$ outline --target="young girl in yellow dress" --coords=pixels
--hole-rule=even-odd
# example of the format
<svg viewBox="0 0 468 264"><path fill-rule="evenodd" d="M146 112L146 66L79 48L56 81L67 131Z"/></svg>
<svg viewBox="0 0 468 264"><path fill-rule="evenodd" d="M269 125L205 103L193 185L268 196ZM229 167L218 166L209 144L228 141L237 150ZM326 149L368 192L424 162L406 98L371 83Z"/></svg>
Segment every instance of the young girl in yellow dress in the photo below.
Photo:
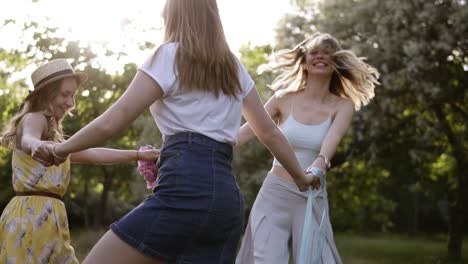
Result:
<svg viewBox="0 0 468 264"><path fill-rule="evenodd" d="M8 204L0 217L0 263L16 264L69 263L78 263L74 250L70 243L70 237L66 212L62 198L66 192L70 177L70 162L103 164L127 162L134 160L155 160L160 152L154 149L143 151L100 148L89 149L71 154L64 163L57 166L39 158L49 153L53 143L63 141L62 122L64 116L75 106L75 95L80 85L87 80L87 74L75 71L65 59L58 59L49 62L35 70L31 77L35 89L26 97L20 110L9 122L6 128L0 135L1 144L12 149L12 182L16 195Z"/></svg>

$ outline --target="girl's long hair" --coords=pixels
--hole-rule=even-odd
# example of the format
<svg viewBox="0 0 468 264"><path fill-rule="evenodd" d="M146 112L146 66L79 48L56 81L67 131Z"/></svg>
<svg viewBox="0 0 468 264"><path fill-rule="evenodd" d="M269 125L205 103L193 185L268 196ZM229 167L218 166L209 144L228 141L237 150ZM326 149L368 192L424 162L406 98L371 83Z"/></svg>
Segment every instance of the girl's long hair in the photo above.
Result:
<svg viewBox="0 0 468 264"><path fill-rule="evenodd" d="M225 37L217 5L216 0L167 0L163 13L163 17L165 21L165 33L164 42L176 42L179 44L176 56L176 64L180 86L186 89L205 91L213 93L217 96L221 93L230 96L237 97L242 91L239 79L239 68L237 60L230 50Z"/></svg>
<svg viewBox="0 0 468 264"><path fill-rule="evenodd" d="M23 102L19 110L8 122L4 130L0 134L0 144L11 149L16 146L16 142L17 130L26 114L34 112L40 112L47 118L48 128L48 140L59 142L64 140L63 128L62 125L63 117L59 120L54 119L54 113L51 101L57 96L60 91L60 86L63 79L61 79L49 84Z"/></svg>
<svg viewBox="0 0 468 264"><path fill-rule="evenodd" d="M316 33L311 37L304 40L292 49L284 49L279 51L271 56L269 63L260 66L258 70L260 73L267 70L275 72L283 71L273 82L270 87L280 95L305 89L307 78L307 72L305 63L306 52L312 50L326 46L330 48L333 53L331 57L334 71L332 75L329 88L330 92L338 96L351 99L357 111L363 106L367 105L374 96L374 89L378 83L379 74L378 70L365 62L365 58L357 57L353 51L342 49L339 43L334 37L329 34L323 33Z"/></svg>

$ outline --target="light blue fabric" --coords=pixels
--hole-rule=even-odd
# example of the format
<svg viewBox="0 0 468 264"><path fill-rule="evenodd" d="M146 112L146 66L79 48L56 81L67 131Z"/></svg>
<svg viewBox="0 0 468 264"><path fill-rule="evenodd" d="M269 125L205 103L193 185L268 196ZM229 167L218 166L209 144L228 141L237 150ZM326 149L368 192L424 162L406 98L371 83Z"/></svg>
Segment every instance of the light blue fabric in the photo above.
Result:
<svg viewBox="0 0 468 264"><path fill-rule="evenodd" d="M291 253L295 264L300 264L299 259L301 248L305 215L307 207L308 191L301 192L293 181L288 180L269 172L264 181L252 208L236 261L236 264L281 264L290 263ZM316 255L319 225L322 217L322 208L324 208L323 192L321 188L312 191L313 203L312 232L309 236L311 242L306 250L310 253L306 264L312 263L312 258ZM324 218L323 231L325 237L320 261L324 264L343 264L335 244L328 211ZM289 243L292 247L288 247Z"/></svg>
<svg viewBox="0 0 468 264"><path fill-rule="evenodd" d="M312 264L317 264L321 263L321 257L325 240L325 228L324 228L326 216L328 213L328 202L326 188L326 184L322 170L316 167L311 167L309 171L315 176L320 178L320 187L323 193L324 205L317 235L318 236L317 241L314 252L316 253L312 259ZM301 264L310 264L306 262L309 259L311 238L312 234L313 202L316 196L313 196L312 187L309 187L308 194L308 198L306 208L304 224L303 228L302 239L298 263Z"/></svg>

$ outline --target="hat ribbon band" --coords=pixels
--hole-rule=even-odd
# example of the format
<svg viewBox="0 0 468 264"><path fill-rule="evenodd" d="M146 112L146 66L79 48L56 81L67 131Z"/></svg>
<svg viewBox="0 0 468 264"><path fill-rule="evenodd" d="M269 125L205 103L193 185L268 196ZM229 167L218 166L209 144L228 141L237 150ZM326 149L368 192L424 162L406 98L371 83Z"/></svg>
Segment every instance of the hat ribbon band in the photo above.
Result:
<svg viewBox="0 0 468 264"><path fill-rule="evenodd" d="M74 72L73 70L67 69L66 70L62 70L54 73L48 76L41 80L37 83L36 82L35 87L37 87L41 85L43 83L51 79L61 75L68 74L73 74Z"/></svg>

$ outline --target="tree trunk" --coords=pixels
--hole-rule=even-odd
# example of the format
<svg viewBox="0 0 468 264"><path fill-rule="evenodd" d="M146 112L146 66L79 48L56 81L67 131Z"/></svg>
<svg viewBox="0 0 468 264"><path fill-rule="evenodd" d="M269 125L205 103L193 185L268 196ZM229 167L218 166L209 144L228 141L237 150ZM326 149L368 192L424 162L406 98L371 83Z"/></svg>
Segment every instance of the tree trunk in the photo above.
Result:
<svg viewBox="0 0 468 264"><path fill-rule="evenodd" d="M420 204L419 199L420 195L419 191L415 190L411 191L410 192L411 199L412 203L412 207L411 205L412 210L410 214L410 226L408 234L411 237L415 237L417 234L419 230L419 220Z"/></svg>
<svg viewBox="0 0 468 264"><path fill-rule="evenodd" d="M459 196L459 190L454 190L450 193L449 202L449 215L448 238L448 255L449 259L456 260L461 259L462 239L463 241L462 231L461 226L462 228L462 219L463 215L462 211L462 204L458 201L460 201Z"/></svg>
<svg viewBox="0 0 468 264"><path fill-rule="evenodd" d="M466 168L466 154L462 142L457 137L446 118L441 106L435 106L434 110L443 131L447 137L449 143L452 148L453 154L455 161L455 172L457 180L457 187L454 189L449 191L449 215L448 238L448 255L449 259L460 260L462 255L463 229L463 220L464 204L465 198L462 190L466 190L468 186L465 174Z"/></svg>
<svg viewBox="0 0 468 264"><path fill-rule="evenodd" d="M83 194L84 199L83 200L83 211L85 228L87 229L90 227L89 210L89 205L87 197L89 196L89 176L88 174L85 178L85 180Z"/></svg>
<svg viewBox="0 0 468 264"><path fill-rule="evenodd" d="M454 189L449 206L449 215L450 213L449 225L448 255L450 259L460 260L462 256L463 228L463 220L464 212L466 204L465 203L466 199L464 196L463 190L466 190L468 187L467 180L465 175L466 167L466 161L463 159L467 156L459 156L455 157L456 161L456 174L458 183L458 187L455 191Z"/></svg>

